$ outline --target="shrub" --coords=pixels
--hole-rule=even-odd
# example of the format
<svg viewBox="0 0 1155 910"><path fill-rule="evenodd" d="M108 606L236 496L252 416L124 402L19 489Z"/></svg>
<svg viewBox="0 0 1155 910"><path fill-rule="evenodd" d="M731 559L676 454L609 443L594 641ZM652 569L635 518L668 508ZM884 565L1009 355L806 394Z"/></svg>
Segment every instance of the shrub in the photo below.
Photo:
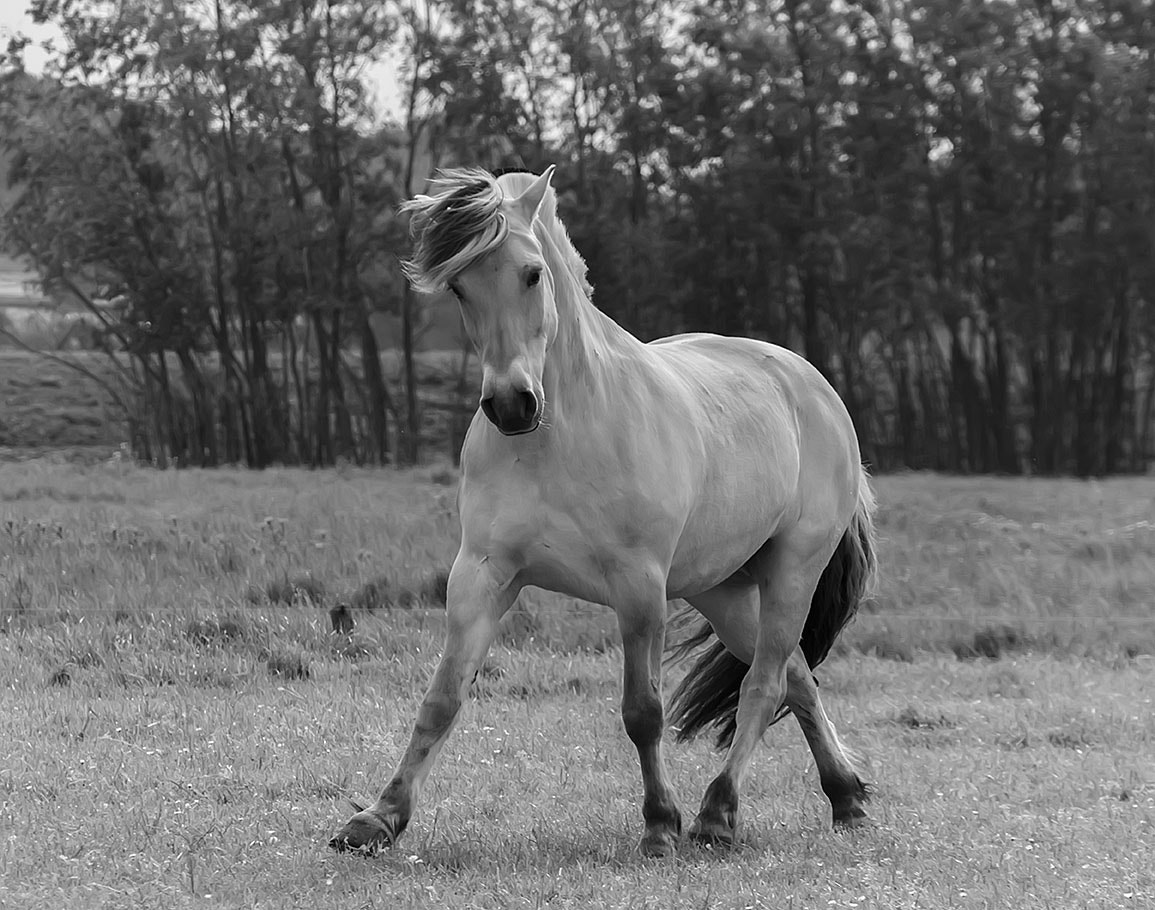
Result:
<svg viewBox="0 0 1155 910"><path fill-rule="evenodd" d="M380 609L387 609L392 605L391 590L391 582L387 576L382 575L365 582L349 597L349 606L355 609L365 610L370 612Z"/></svg>
<svg viewBox="0 0 1155 910"><path fill-rule="evenodd" d="M449 575L448 571L441 570L430 574L425 580L421 589L421 599L425 604L445 606L447 602L447 594Z"/></svg>
<svg viewBox="0 0 1155 910"><path fill-rule="evenodd" d="M1023 635L1018 631L1008 626L983 628L977 631L970 637L952 643L952 652L961 660L973 660L981 657L995 660L1006 654L1024 650L1027 644Z"/></svg>
<svg viewBox="0 0 1155 910"><path fill-rule="evenodd" d="M272 651L266 655L266 666L271 675L290 680L306 680L310 678L311 671L309 663L301 653L277 649Z"/></svg>
<svg viewBox="0 0 1155 910"><path fill-rule="evenodd" d="M323 603L325 595L324 585L308 573L290 578L286 576L281 579L271 581L266 585L265 592L270 603L292 605L300 601L315 605Z"/></svg>
<svg viewBox="0 0 1155 910"><path fill-rule="evenodd" d="M185 636L196 645L207 646L245 640L250 636L251 628L247 620L240 615L226 615L190 620L185 629Z"/></svg>

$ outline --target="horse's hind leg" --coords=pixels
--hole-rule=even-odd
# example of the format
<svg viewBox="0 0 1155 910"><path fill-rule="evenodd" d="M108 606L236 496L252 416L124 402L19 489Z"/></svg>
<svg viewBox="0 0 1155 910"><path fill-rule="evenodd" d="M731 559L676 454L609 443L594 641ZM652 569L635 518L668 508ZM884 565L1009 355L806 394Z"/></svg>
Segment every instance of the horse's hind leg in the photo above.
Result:
<svg viewBox="0 0 1155 910"><path fill-rule="evenodd" d="M798 646L787 661L787 682L785 702L797 719L815 759L823 790L830 801L835 825L853 826L866 821L865 803L869 789L854 761L842 744L820 701L818 688L802 651ZM716 633L730 652L743 661L752 661L753 645L757 638L758 590L755 585L727 584L691 598L690 603L709 619Z"/></svg>
<svg viewBox="0 0 1155 910"><path fill-rule="evenodd" d="M801 649L796 647L787 664L787 685L786 702L797 719L815 759L823 790L831 804L834 824L852 827L864 823L868 817L863 805L868 797L868 787L838 738L834 727L823 709L816 684Z"/></svg>
<svg viewBox="0 0 1155 910"><path fill-rule="evenodd" d="M752 663L741 684L736 720L736 730L721 771L708 786L697 817L690 829L690 836L701 841L727 845L733 842L738 824L739 792L755 748L764 733L783 705L787 690L787 664L800 639L818 579L833 551L836 538L813 541L780 538L750 570L759 590L758 625Z"/></svg>
<svg viewBox="0 0 1155 910"><path fill-rule="evenodd" d="M639 607L618 608L618 618L623 640L624 666L622 717L627 734L637 748L643 780L643 815L646 828L640 844L641 853L650 856L666 856L674 854L682 823L668 780L661 750L664 719L661 684L666 602L661 594Z"/></svg>
<svg viewBox="0 0 1155 910"><path fill-rule="evenodd" d="M490 561L460 552L450 574L447 595L447 632L442 657L426 694L419 708L409 744L392 778L375 805L358 812L348 820L330 841L330 846L337 850L391 846L406 828L421 788L458 715L473 680L498 630L498 623L517 595L518 587L501 581L496 575Z"/></svg>

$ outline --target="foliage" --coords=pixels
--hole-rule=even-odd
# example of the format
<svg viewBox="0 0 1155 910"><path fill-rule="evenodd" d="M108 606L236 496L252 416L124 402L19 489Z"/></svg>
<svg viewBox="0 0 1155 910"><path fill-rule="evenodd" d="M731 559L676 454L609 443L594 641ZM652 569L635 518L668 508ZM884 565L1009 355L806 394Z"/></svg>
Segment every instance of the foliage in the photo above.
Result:
<svg viewBox="0 0 1155 910"><path fill-rule="evenodd" d="M564 217L592 272L600 307L644 338L687 329L753 334L799 349L834 382L848 404L872 464L970 471L1097 474L1145 469L1155 449L1155 166L1155 112L1149 90L1155 47L1148 0L1046 2L755 0L591 0L561 5L543 0L423 0L419 2L228 0L202 20L171 5L151 16L142 3L38 2L37 15L61 24L68 40L51 83L10 83L5 145L17 151L27 191L8 227L50 279L62 280L80 265L125 289L133 307L114 328L137 358L136 388L162 390L149 420L188 428L187 460L301 461L384 460L393 416L401 459L416 460L421 423L412 356L419 306L384 253L404 253L404 225L391 216L393 203L420 190L437 163L537 169L556 162ZM404 405L388 388L364 314L377 305L400 311ZM373 133L366 116L362 63L387 57L399 77L395 127ZM177 416L161 349L179 358L188 417Z"/></svg>
<svg viewBox="0 0 1155 910"><path fill-rule="evenodd" d="M17 71L7 79L2 115L6 146L16 155L10 179L21 189L6 218L8 243L32 260L48 285L63 285L107 323L109 348L129 354L121 376L134 398L132 441L138 454L155 462L189 464L362 461L386 459L388 399L369 317L371 301L396 281L384 259L394 197L391 182L366 176L393 167L386 144L360 134L364 108L360 69L393 27L373 3L220 2L205 16L177 3L155 16L147 3L93 3L38 3L34 13L61 26L68 49L56 58L52 78L30 79ZM119 313L95 306L96 294L122 302ZM343 346L358 339L358 368L351 367Z"/></svg>

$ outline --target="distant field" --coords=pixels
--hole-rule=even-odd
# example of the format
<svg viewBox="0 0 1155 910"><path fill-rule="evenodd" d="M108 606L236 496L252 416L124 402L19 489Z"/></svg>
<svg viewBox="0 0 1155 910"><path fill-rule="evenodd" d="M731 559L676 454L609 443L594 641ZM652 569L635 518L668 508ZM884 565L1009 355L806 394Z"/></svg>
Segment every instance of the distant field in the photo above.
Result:
<svg viewBox="0 0 1155 910"><path fill-rule="evenodd" d="M743 845L723 857L688 847L670 863L643 861L632 849L640 832L640 773L618 717L620 658L613 616L604 608L534 593L510 619L407 836L393 852L370 860L329 854L324 841L349 812L345 797L373 797L405 742L415 705L440 648L442 577L457 546L451 471L150 471L113 458L81 464L40 457L0 466L0 907L831 907L1155 907L1155 482L1143 479L1096 482L957 479L918 475L879 478L881 590L819 673L827 704L846 741L869 758L877 789L874 829L832 833L815 772L795 723L789 720L769 732L744 801ZM719 760L702 743L667 750L683 811L690 816ZM354 633L331 634L325 606L353 603Z"/></svg>
<svg viewBox="0 0 1155 910"><path fill-rule="evenodd" d="M94 454L107 454L127 441L123 415L98 382L67 365L72 363L103 379L115 378L114 369L105 355L94 352L64 352L50 359L32 352L0 347L0 449L35 450L81 450L76 454L87 459ZM416 357L418 396L429 405L423 409L424 453L446 456L448 443L447 412L436 405L455 400L454 386L461 356L459 351L422 351ZM385 351L381 357L387 381L397 387L402 371L401 357L394 351ZM272 363L280 363L275 354Z"/></svg>
<svg viewBox="0 0 1155 910"><path fill-rule="evenodd" d="M109 397L97 383L61 363L18 351L0 349L0 447L28 448L91 447L116 448L125 438L120 416L112 409ZM71 353L66 356L103 376L107 368L99 355Z"/></svg>

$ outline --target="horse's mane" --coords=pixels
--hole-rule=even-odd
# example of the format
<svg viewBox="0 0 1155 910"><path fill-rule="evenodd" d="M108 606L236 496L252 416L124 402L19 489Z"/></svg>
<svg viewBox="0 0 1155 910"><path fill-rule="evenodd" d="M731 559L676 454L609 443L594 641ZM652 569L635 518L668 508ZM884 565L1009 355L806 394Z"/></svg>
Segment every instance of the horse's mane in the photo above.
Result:
<svg viewBox="0 0 1155 910"><path fill-rule="evenodd" d="M547 242L543 244L547 258L558 259L560 263L551 263L551 270L555 272L555 281L558 277L556 265L561 264L567 271L581 293L588 299L592 301L594 290L588 279L588 269L585 261L570 238L568 232L557 213L557 198L552 188L550 188L540 212L538 221Z"/></svg>
<svg viewBox="0 0 1155 910"><path fill-rule="evenodd" d="M414 255L402 265L406 275L416 290L433 294L445 290L456 276L502 244L510 228L500 208L507 195L501 181L489 172L478 168L440 170L432 181L433 193L420 195L402 205L401 210L412 214L410 229L415 242ZM586 277L586 264L574 246L556 212L557 196L550 188L538 219L546 240L546 255L559 260L586 296L591 298L593 290ZM532 176L517 174L504 177L506 183L515 183Z"/></svg>
<svg viewBox="0 0 1155 910"><path fill-rule="evenodd" d="M412 213L410 230L415 242L414 256L402 265L415 290L431 293L445 290L454 277L501 244L508 234L508 226L500 208L505 196L493 175L480 168L441 170L432 181L434 192L429 195L419 195L401 206L401 211Z"/></svg>

